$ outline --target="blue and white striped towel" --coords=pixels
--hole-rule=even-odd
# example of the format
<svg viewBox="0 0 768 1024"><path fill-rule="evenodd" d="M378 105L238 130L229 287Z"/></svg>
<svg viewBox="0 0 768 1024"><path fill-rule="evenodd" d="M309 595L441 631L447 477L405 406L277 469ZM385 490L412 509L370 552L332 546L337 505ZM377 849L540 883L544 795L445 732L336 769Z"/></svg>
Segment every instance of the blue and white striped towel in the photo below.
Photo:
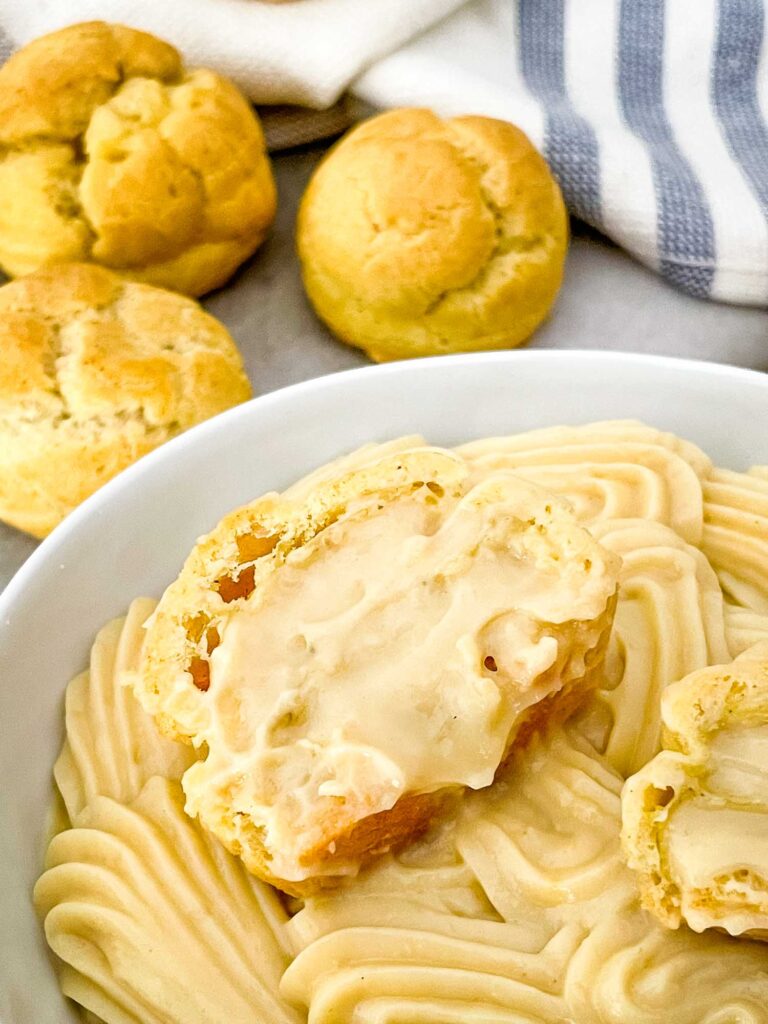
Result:
<svg viewBox="0 0 768 1024"><path fill-rule="evenodd" d="M357 93L376 105L423 103L448 114L472 109L518 122L542 149L560 180L570 209L682 289L696 296L762 306L768 305L768 29L762 0L476 0L428 33L371 68L354 86Z"/></svg>
<svg viewBox="0 0 768 1024"><path fill-rule="evenodd" d="M249 0L7 0L0 0L0 23L16 43L75 19L101 17L146 27L175 41L196 61L211 63L234 76L256 101L326 106L346 87L375 106L427 104L442 113L483 113L516 121L543 150L559 178L570 209L682 289L696 296L759 306L768 306L768 30L764 0L475 0L461 7L461 0L305 0L276 7ZM402 46L402 42L446 14L446 19Z"/></svg>

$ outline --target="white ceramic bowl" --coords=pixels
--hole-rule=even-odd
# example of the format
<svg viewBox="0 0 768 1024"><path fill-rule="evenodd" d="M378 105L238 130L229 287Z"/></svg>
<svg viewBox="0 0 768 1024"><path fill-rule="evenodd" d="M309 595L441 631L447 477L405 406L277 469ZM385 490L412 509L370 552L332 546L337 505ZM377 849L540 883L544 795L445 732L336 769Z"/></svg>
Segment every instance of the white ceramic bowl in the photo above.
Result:
<svg viewBox="0 0 768 1024"><path fill-rule="evenodd" d="M40 546L0 597L0 871L0 1024L60 1024L68 1018L31 904L30 891L39 872L52 793L51 770L62 736L62 693L69 678L84 667L96 629L125 609L138 594L159 595L175 575L196 537L211 528L224 512L267 490L281 488L314 467L365 442L418 431L434 442L449 445L478 437L515 432L540 426L633 416L698 442L717 462L737 469L768 460L768 376L728 367L660 358L596 352L532 351L448 357L355 370L297 385L252 401L194 429L139 462L93 496Z"/></svg>

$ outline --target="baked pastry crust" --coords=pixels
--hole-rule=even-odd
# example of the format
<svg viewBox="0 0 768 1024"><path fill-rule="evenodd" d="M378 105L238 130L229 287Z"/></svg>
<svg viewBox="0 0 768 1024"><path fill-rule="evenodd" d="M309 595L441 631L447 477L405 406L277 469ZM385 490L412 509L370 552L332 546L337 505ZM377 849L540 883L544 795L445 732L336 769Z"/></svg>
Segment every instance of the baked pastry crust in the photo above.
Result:
<svg viewBox="0 0 768 1024"><path fill-rule="evenodd" d="M129 282L93 264L63 264L33 274L0 287L0 519L42 538L80 502L133 461L194 424L249 398L251 391L238 350L225 328L191 299L143 284Z"/></svg>
<svg viewBox="0 0 768 1024"><path fill-rule="evenodd" d="M717 928L739 936L768 939L768 787L765 783L765 751L768 746L768 641L762 641L738 657L732 664L710 667L692 673L663 693L662 704L666 748L626 782L622 798L622 840L628 864L636 872L643 905L668 927L676 928L684 922L695 931Z"/></svg>
<svg viewBox="0 0 768 1024"><path fill-rule="evenodd" d="M52 263L87 260L98 262L126 276L197 296L221 285L261 243L276 211L276 194L261 127L251 107L231 82L206 69L186 71L176 49L149 34L100 21L74 25L37 39L12 56L0 71L0 148L0 265L10 276L20 276Z"/></svg>
<svg viewBox="0 0 768 1024"><path fill-rule="evenodd" d="M385 809L371 811L377 795L328 800L318 787L305 834L299 837L297 860L303 877L284 877L275 866L285 852L277 848L251 787L256 773L268 792L283 785L275 769L270 781L263 783L264 768L250 747L243 748L249 699L230 692L228 679L217 678L215 652L226 645L232 625L253 606L258 614L261 598L290 559L347 516L369 509L381 509L423 493L431 504L456 503L469 491L469 469L461 458L441 449L417 448L359 466L340 477L321 479L315 488L293 500L271 493L228 515L192 551L178 579L167 590L149 624L141 670L134 682L136 695L166 735L193 742L205 755L183 777L188 807L254 873L287 892L305 894L333 882L336 875L354 872L364 860L417 837L461 787L453 784L402 792ZM574 572L588 593L589 617L542 623L531 614L558 651L555 659L523 683L523 673L509 681L510 691L534 694L523 700L487 781L513 748L524 745L540 728L566 717L589 691L605 647L615 606L617 559L598 546L554 497L514 477L526 503L526 517L511 528L515 543L555 574ZM285 729L268 753L308 743ZM262 699L281 706L273 692ZM335 551L337 539L327 541Z"/></svg>
<svg viewBox="0 0 768 1024"><path fill-rule="evenodd" d="M376 361L453 352L514 347L526 339L546 316L560 286L568 236L567 216L561 193L545 161L521 130L506 122L474 116L441 119L426 109L401 109L382 114L356 127L333 148L313 175L299 210L297 237L305 287L318 315L345 342L363 349Z"/></svg>

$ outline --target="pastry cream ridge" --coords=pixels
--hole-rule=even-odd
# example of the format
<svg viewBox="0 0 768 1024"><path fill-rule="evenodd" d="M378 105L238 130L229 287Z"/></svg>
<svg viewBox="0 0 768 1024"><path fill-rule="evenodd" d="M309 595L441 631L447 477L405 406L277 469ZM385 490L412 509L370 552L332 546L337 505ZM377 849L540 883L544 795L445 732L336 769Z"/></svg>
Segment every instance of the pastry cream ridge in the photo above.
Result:
<svg viewBox="0 0 768 1024"><path fill-rule="evenodd" d="M754 467L747 474L716 468L704 483L704 528L702 549L718 574L724 592L735 603L768 616L768 467Z"/></svg>
<svg viewBox="0 0 768 1024"><path fill-rule="evenodd" d="M623 572L614 637L599 691L580 722L555 730L515 758L496 785L463 801L459 813L399 855L384 858L333 893L318 894L291 918L274 891L256 879L185 811L179 778L194 760L194 751L160 738L123 681L135 667L151 601L134 601L127 618L104 628L94 644L90 670L73 681L67 691L66 740L55 770L70 826L53 839L35 896L49 942L60 959L62 990L105 1024L237 1024L259 1020L277 1024L415 1024L655 1024L673 1018L677 1024L768 1024L768 945L662 926L639 906L636 880L623 863L619 850L621 772L615 768L655 754L659 743L658 701L677 671L724 661L722 593L698 556L702 480L712 471L705 456L688 443L631 422L552 430L476 443L500 470L526 471L505 463L509 450L528 452L529 465L576 462L577 472L564 474L562 494L602 496L574 504L602 532L602 543L625 555L638 550ZM748 789L755 805L766 806L763 731L745 741L742 734L714 743L719 766L709 779L707 801ZM720 579L743 580L756 542L746 510L762 473L742 474L728 498L736 511L717 554ZM741 647L762 633L760 576L754 574L725 607L729 644ZM683 819L676 854L690 873L707 873L712 828L705 843L687 839L701 826ZM647 447L645 486L616 488L639 445ZM363 464L377 455L375 445L343 460L347 466ZM381 448L398 452L419 441L410 438ZM729 848L730 832L724 827L714 848ZM589 458L573 452L587 441L594 446ZM641 720L639 746L629 727ZM766 862L755 844L749 858ZM313 482L330 474L325 467L312 475ZM738 859L745 859L742 825ZM679 843L693 842L693 857Z"/></svg>
<svg viewBox="0 0 768 1024"><path fill-rule="evenodd" d="M505 753L520 713L571 679L581 678L600 631L591 625L611 603L618 560L594 544L555 498L514 476L489 477L458 500L441 495L439 505L428 487L393 502L362 499L345 516L289 555L279 572L272 574L221 630L221 640L211 656L211 676L206 698L210 724L202 735L209 748L207 759L194 765L184 778L190 814L205 808L205 788L225 777L243 779L256 826L265 828L273 874L294 881L319 872L302 861L303 851L322 844L329 814L348 814L351 821L391 808L404 793L428 792L453 786L488 787ZM338 875L338 861L327 869Z"/></svg>

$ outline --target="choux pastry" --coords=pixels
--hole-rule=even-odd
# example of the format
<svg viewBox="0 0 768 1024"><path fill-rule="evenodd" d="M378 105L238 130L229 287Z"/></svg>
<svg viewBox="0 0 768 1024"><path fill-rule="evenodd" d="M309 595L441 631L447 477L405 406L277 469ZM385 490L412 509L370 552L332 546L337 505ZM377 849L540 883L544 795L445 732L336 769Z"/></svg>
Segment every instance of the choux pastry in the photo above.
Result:
<svg viewBox="0 0 768 1024"><path fill-rule="evenodd" d="M225 328L190 299L144 284L129 282L94 264L61 264L0 287L0 519L41 538L88 495L136 459L187 428L250 397L251 391L237 348Z"/></svg>
<svg viewBox="0 0 768 1024"><path fill-rule="evenodd" d="M0 72L0 267L14 278L59 261L94 261L132 278L196 296L222 285L262 241L274 217L277 197L261 128L254 111L232 83L207 69L186 70L176 49L152 36L120 25L93 22L74 25L37 39L12 56Z"/></svg>
<svg viewBox="0 0 768 1024"><path fill-rule="evenodd" d="M527 339L547 315L560 285L567 244L567 217L560 191L545 161L521 130L506 122L475 116L441 119L427 109L404 109L388 112L358 125L331 150L311 179L300 207L297 238L306 291L318 314L341 340L361 348L377 361L455 352L514 347Z"/></svg>

